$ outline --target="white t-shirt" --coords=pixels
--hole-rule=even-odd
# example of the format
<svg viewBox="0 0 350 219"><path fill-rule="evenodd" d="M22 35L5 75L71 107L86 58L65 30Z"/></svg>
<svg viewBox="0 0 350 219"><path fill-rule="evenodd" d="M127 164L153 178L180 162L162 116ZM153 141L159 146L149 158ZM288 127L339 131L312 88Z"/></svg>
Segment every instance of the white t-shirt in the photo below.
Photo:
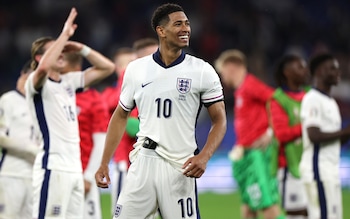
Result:
<svg viewBox="0 0 350 219"><path fill-rule="evenodd" d="M24 151L26 147L37 145L39 148L40 136L36 134L35 136L33 123L25 97L21 93L16 90L14 90L3 94L0 99L0 135L8 137L22 143ZM11 176L23 178L32 178L32 161L28 160L24 153L21 153L15 150L3 148L0 163L0 176Z"/></svg>
<svg viewBox="0 0 350 219"><path fill-rule="evenodd" d="M166 67L161 63L159 51L156 53L136 60L130 63L127 68L125 74L119 103L124 110L130 111L136 105L138 109L140 122L140 130L137 135L138 137L137 143L133 146L136 148L130 155L131 162L137 153L146 137L150 138L159 144L155 151L161 156L168 160L179 169L188 158L192 156L198 147L195 138L195 126L202 104L209 104L223 99L223 92L219 77L211 65L198 58L183 53L174 63Z"/></svg>
<svg viewBox="0 0 350 219"><path fill-rule="evenodd" d="M340 149L341 144L340 139L329 142L324 142L318 145L311 142L308 136L307 129L309 127L318 127L323 132L335 132L341 130L341 117L337 103L332 97L326 95L315 89L311 89L304 97L302 101L301 108L302 129L303 147L303 152L300 167L302 178L307 181L318 180L332 180L339 181L339 171Z"/></svg>
<svg viewBox="0 0 350 219"><path fill-rule="evenodd" d="M57 82L47 78L42 88L38 91L35 90L33 83L33 73L29 76L25 86L26 88L26 95L35 124L35 128L42 133L44 143L43 152L37 156L36 162L41 162L42 168L73 172L82 172L82 169L80 157L80 143L77 115L76 112L76 102L75 93L76 89L84 87L84 72L74 72L61 75L61 80Z"/></svg>

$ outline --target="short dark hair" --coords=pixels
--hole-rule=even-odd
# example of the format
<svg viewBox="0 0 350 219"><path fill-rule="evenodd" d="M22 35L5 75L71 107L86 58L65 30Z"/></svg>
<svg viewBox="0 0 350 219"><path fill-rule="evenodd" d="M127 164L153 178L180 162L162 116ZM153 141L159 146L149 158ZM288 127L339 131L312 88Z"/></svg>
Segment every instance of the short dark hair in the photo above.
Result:
<svg viewBox="0 0 350 219"><path fill-rule="evenodd" d="M310 61L310 71L312 76L314 76L316 72L320 65L329 60L332 60L336 58L331 54L327 53L323 53L325 54L320 54L313 57Z"/></svg>
<svg viewBox="0 0 350 219"><path fill-rule="evenodd" d="M292 54L289 54L282 57L277 64L275 72L275 80L278 86L282 86L285 85L286 81L286 77L284 73L284 71L287 65L291 63L300 59L300 57L296 55Z"/></svg>
<svg viewBox="0 0 350 219"><path fill-rule="evenodd" d="M158 7L154 12L152 16L151 23L153 30L156 31L157 26L158 26L162 23L166 23L170 20L168 15L175 12L182 11L182 12L184 11L182 7L177 4L170 3L166 3Z"/></svg>

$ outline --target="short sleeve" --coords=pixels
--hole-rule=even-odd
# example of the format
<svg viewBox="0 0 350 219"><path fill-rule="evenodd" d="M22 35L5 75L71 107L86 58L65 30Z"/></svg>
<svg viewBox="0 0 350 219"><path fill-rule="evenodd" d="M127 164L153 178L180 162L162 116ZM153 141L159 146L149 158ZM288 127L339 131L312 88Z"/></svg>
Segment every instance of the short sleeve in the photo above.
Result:
<svg viewBox="0 0 350 219"><path fill-rule="evenodd" d="M84 77L85 73L81 71L77 71L79 72L71 72L60 76L67 78L68 83L76 90L80 88L84 88Z"/></svg>
<svg viewBox="0 0 350 219"><path fill-rule="evenodd" d="M202 82L201 91L201 100L204 105L209 104L216 101L223 100L223 90L222 85L220 81L220 79L218 75L212 66L207 63L205 63L203 70Z"/></svg>
<svg viewBox="0 0 350 219"><path fill-rule="evenodd" d="M3 95L0 99L0 134L1 136L5 136L8 128L7 119L6 120L7 111L9 111L5 108L9 105L7 103L6 105L6 100Z"/></svg>
<svg viewBox="0 0 350 219"><path fill-rule="evenodd" d="M38 93L39 92L35 90L33 81L34 75L34 73L31 73L28 77L25 84L25 92L27 96L32 96Z"/></svg>
<svg viewBox="0 0 350 219"><path fill-rule="evenodd" d="M301 117L302 123L304 127L321 127L321 106L319 102L315 99L317 98L312 96L312 95L313 94L310 93L306 94L302 101L301 106ZM307 95L310 94L311 94L311 95Z"/></svg>
<svg viewBox="0 0 350 219"><path fill-rule="evenodd" d="M127 67L125 71L119 100L119 104L123 109L127 111L131 111L135 106L134 99L135 88L132 75L133 74L132 70L133 68L131 62Z"/></svg>

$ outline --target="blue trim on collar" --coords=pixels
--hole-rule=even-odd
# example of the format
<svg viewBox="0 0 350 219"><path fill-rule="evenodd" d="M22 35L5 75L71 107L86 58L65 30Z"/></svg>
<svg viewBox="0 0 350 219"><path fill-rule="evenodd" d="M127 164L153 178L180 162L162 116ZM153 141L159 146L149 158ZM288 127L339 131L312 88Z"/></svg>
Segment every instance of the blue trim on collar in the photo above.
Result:
<svg viewBox="0 0 350 219"><path fill-rule="evenodd" d="M55 80L49 77L48 76L48 80L49 80L56 83L61 83L62 80L61 77L59 81L55 81Z"/></svg>
<svg viewBox="0 0 350 219"><path fill-rule="evenodd" d="M165 64L161 59L161 55L159 49L152 55L154 61L160 65L161 67L165 68L169 68L179 64L185 59L185 55L187 55L183 52L185 51L183 51L182 50L180 55L174 62L167 66Z"/></svg>
<svg viewBox="0 0 350 219"><path fill-rule="evenodd" d="M330 98L332 97L327 93L315 87L312 88L314 89L325 95Z"/></svg>

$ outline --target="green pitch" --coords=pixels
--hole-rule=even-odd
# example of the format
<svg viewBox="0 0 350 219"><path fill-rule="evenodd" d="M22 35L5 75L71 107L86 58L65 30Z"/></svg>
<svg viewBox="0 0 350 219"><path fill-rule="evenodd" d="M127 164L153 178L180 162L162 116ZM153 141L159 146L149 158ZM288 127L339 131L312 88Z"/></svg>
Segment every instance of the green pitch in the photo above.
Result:
<svg viewBox="0 0 350 219"><path fill-rule="evenodd" d="M240 218L240 198L238 193L225 194L209 193L203 193L199 195L199 203L201 215L201 219L208 219L219 218L228 219L233 218L231 219L236 219ZM110 194L102 194L101 199L103 219L111 219L110 212L111 212L110 207L111 206L110 201ZM343 190L343 218L350 218L350 209L346 206L350 206L350 190Z"/></svg>

